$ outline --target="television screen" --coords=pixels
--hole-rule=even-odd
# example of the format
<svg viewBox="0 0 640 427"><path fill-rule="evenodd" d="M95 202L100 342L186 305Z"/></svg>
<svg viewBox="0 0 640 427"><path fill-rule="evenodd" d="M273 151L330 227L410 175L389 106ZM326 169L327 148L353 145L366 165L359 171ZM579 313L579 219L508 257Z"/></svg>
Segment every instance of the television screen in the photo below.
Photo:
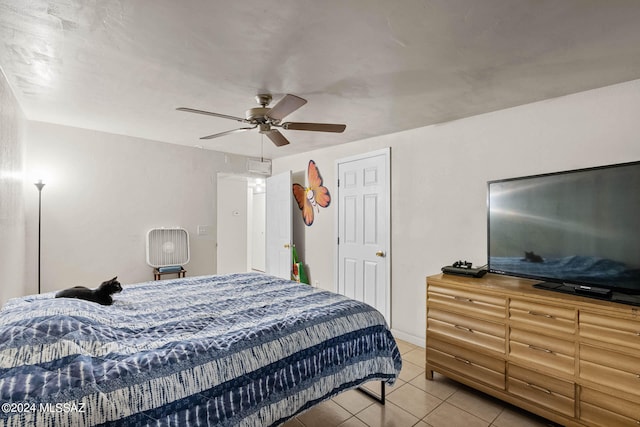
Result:
<svg viewBox="0 0 640 427"><path fill-rule="evenodd" d="M622 164L557 173L493 181L488 182L488 271L495 273L537 279L547 282L581 285L585 290L592 286L625 293L640 294L640 162Z"/></svg>

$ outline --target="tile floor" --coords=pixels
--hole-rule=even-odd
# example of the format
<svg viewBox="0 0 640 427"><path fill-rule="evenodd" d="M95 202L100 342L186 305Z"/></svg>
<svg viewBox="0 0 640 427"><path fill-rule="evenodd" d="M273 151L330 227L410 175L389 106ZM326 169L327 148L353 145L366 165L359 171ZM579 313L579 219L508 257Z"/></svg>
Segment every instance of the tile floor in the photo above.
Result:
<svg viewBox="0 0 640 427"><path fill-rule="evenodd" d="M433 381L426 380L424 376L425 349L401 340L397 340L403 359L403 367L399 377L393 387L387 386L387 405L381 405L357 390L350 390L318 405L284 424L285 427L331 427L335 426L350 427L429 427L533 427L556 426L556 424L448 379L436 373ZM378 392L380 385L376 383L370 383L370 390Z"/></svg>

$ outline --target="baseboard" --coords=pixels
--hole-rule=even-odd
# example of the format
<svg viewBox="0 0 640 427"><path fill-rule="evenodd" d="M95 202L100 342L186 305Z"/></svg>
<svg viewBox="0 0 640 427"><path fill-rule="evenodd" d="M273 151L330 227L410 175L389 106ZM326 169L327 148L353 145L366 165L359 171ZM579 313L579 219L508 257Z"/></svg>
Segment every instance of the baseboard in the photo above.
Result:
<svg viewBox="0 0 640 427"><path fill-rule="evenodd" d="M392 328L391 331L394 336L395 337L402 340L424 348L425 346L425 337L420 337L397 330Z"/></svg>

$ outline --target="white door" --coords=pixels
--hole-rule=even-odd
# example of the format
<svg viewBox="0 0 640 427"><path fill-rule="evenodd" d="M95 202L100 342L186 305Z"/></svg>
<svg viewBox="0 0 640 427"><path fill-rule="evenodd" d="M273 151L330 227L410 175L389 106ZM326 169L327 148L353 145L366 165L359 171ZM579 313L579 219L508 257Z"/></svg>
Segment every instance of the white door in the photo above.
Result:
<svg viewBox="0 0 640 427"><path fill-rule="evenodd" d="M266 206L265 239L266 243L265 266L266 273L287 279L291 279L292 257L291 249L292 237L292 187L291 170L266 179Z"/></svg>
<svg viewBox="0 0 640 427"><path fill-rule="evenodd" d="M338 205L337 209L338 245L337 273L338 277L338 292L356 300L364 302L374 307L384 315L390 325L390 162L390 152L388 148L370 153L338 160L336 169L338 173Z"/></svg>
<svg viewBox="0 0 640 427"><path fill-rule="evenodd" d="M217 264L216 273L221 274L243 272L247 272L247 181L244 177L219 174L217 181Z"/></svg>

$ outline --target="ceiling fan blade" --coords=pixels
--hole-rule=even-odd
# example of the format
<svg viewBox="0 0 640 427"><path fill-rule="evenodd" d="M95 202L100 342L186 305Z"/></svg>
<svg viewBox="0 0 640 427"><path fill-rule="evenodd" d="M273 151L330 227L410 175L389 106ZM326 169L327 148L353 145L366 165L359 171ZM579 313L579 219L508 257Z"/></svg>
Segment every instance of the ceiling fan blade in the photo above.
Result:
<svg viewBox="0 0 640 427"><path fill-rule="evenodd" d="M195 109L184 107L179 107L175 110L186 112L201 114L206 115L233 120L240 122L247 123L252 123L248 120L243 118L227 115L216 113Z"/></svg>
<svg viewBox="0 0 640 427"><path fill-rule="evenodd" d="M346 124L332 124L316 123L294 122L286 122L281 125L284 129L293 130L313 131L330 132L334 132L339 133L343 132L346 128Z"/></svg>
<svg viewBox="0 0 640 427"><path fill-rule="evenodd" d="M247 127L223 132L206 136L199 138L202 139L211 139L231 134L236 133L244 132L245 131L254 129L258 126L254 126L252 127Z"/></svg>
<svg viewBox="0 0 640 427"><path fill-rule="evenodd" d="M281 146L287 145L290 143L287 138L284 137L278 130L272 129L271 130L263 132L262 133L266 134L276 146L280 147Z"/></svg>
<svg viewBox="0 0 640 427"><path fill-rule="evenodd" d="M290 114L304 105L308 102L304 99L294 95L286 94L269 112L267 116L275 120L282 120L286 116Z"/></svg>

